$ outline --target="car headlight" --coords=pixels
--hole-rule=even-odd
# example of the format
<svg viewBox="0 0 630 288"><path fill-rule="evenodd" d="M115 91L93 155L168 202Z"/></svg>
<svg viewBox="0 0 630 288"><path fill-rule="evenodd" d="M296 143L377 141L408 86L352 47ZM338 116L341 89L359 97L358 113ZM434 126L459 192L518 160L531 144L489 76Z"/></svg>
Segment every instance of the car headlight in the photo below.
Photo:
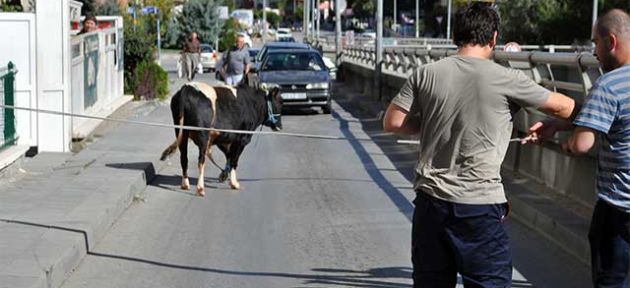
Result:
<svg viewBox="0 0 630 288"><path fill-rule="evenodd" d="M280 85L273 83L261 83L260 88L265 91L268 91L274 88L280 88Z"/></svg>
<svg viewBox="0 0 630 288"><path fill-rule="evenodd" d="M324 83L311 83L306 85L306 89L327 89L329 88L329 84L326 82L322 82Z"/></svg>

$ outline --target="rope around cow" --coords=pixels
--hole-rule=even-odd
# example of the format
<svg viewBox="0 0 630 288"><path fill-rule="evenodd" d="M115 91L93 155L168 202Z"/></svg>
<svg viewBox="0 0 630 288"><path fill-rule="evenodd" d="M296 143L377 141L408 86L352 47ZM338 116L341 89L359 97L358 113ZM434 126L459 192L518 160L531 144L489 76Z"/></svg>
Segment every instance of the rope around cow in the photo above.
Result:
<svg viewBox="0 0 630 288"><path fill-rule="evenodd" d="M151 122L120 119L108 117L102 117L63 112L49 110L20 107L9 105L0 104L0 108L26 111L47 114L81 118L96 120L108 121L129 124L175 129L181 129L199 131L210 131L224 133L246 134L257 135L266 135L281 136L297 138L324 139L325 140L336 140L370 142L381 143L391 143L394 141L388 140L383 140L367 138L350 138L341 136L310 134L285 132L263 131L255 131L228 129L222 129L170 124ZM417 140L403 140L397 139L396 144L418 145L421 143ZM525 138L513 138L508 141L511 142L521 142Z"/></svg>

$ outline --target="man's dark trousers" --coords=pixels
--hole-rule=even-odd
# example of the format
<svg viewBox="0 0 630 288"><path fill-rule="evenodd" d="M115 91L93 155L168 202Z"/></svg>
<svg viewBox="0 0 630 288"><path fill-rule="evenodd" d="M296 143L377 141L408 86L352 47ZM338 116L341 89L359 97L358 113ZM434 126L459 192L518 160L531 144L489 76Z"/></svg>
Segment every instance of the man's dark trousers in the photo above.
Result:
<svg viewBox="0 0 630 288"><path fill-rule="evenodd" d="M458 204L441 200L428 195L423 192L418 192L415 201L415 207L412 232L412 252L414 287L451 288L455 287L458 273L462 276L464 287L510 287L512 275L512 258L508 235L502 222L509 209L506 203L482 205Z"/></svg>
<svg viewBox="0 0 630 288"><path fill-rule="evenodd" d="M589 239L591 247L591 257L594 287L601 288L629 288L630 258L630 214L620 210L609 204L603 200L598 200L594 210L589 235Z"/></svg>

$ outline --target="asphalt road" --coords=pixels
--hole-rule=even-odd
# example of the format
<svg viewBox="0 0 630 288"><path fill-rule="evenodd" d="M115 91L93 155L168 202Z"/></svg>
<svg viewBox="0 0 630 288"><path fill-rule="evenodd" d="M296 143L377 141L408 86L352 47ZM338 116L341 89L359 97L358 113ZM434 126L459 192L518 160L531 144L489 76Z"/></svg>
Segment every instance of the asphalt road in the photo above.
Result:
<svg viewBox="0 0 630 288"><path fill-rule="evenodd" d="M135 202L113 226L101 242L96 245L63 287L313 287L411 287L410 238L413 191L410 183L412 160L400 156L409 153L392 144L357 140L370 136L380 137L379 119L370 118L340 96L334 104L332 115L324 115L309 109L292 112L283 116L284 131L343 136L348 137L348 141L319 140L265 136L255 136L241 158L238 174L242 190L230 190L227 183L217 183L218 169L208 164L206 168L206 198L196 197L193 189L186 191L179 188L181 170L177 153L170 159L170 165L159 173L139 200ZM589 287L589 270L525 226L509 220L508 226L514 245L514 287ZM191 187L195 186L197 149L189 149ZM170 122L170 113L166 103L153 112L162 115L164 122ZM174 70L174 58L165 57L162 63L169 70ZM214 147L217 163L224 163L221 153ZM173 139L145 139L168 144ZM171 88L177 88L183 82L172 79ZM199 78L209 82L210 75L205 73Z"/></svg>

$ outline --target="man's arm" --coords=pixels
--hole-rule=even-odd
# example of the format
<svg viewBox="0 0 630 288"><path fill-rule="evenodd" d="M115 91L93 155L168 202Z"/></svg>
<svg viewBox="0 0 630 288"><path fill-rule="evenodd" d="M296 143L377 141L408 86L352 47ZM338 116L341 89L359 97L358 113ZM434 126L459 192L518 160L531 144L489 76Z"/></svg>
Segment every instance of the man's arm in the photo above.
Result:
<svg viewBox="0 0 630 288"><path fill-rule="evenodd" d="M383 122L384 131L399 134L407 134L405 135L415 134L419 133L419 127L414 125L410 125L409 121L405 121L409 112L399 106L395 104L391 103L388 108L386 112L384 117Z"/></svg>
<svg viewBox="0 0 630 288"><path fill-rule="evenodd" d="M571 98L562 94L554 92L551 92L547 100L543 105L538 108L538 110L548 115L553 116L560 119L572 121L575 116L579 111L579 107L576 107L575 101Z"/></svg>
<svg viewBox="0 0 630 288"><path fill-rule="evenodd" d="M247 75L249 73L251 66L248 62L245 66L244 75Z"/></svg>
<svg viewBox="0 0 630 288"><path fill-rule="evenodd" d="M579 112L580 108L572 98L556 92L551 92L547 100L537 109L540 111L548 115L556 117L556 119L550 118L540 122L537 122L529 128L528 136L521 141L522 144L531 143L540 143L542 139L547 139L551 138L559 131L567 131L573 129L571 122Z"/></svg>
<svg viewBox="0 0 630 288"><path fill-rule="evenodd" d="M562 145L563 149L571 153L578 154L585 154L594 146L596 134L595 130L585 127L577 126L572 135L568 141Z"/></svg>

